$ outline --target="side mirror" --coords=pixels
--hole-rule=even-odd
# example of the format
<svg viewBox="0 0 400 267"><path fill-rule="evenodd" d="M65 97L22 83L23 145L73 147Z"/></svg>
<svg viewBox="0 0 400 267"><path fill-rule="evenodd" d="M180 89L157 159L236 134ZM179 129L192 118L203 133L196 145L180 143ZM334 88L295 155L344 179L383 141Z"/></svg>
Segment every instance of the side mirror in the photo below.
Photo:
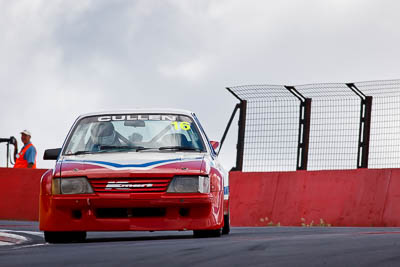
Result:
<svg viewBox="0 0 400 267"><path fill-rule="evenodd" d="M217 150L218 146L219 148L220 143L217 141L210 141L211 144L214 150Z"/></svg>
<svg viewBox="0 0 400 267"><path fill-rule="evenodd" d="M58 157L61 151L61 148L57 148L55 149L49 149L45 150L43 158L45 160L57 160Z"/></svg>

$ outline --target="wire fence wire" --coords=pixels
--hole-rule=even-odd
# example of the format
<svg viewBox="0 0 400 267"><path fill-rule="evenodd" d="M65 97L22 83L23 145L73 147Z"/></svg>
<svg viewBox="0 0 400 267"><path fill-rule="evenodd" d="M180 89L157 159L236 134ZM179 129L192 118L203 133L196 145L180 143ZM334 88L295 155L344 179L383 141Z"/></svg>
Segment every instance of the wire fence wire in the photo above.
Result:
<svg viewBox="0 0 400 267"><path fill-rule="evenodd" d="M298 100L283 99L279 101L253 101L248 103L247 110L244 146L243 163L243 170L248 172L255 171L275 171L296 170L297 149L298 135Z"/></svg>
<svg viewBox="0 0 400 267"><path fill-rule="evenodd" d="M283 171L292 171L296 170L299 136L300 99L289 91L284 85L250 85L248 86L238 86L229 88L239 99L247 101L247 106L243 155L243 172ZM357 161L359 150L361 99L347 84L332 84L315 84L294 86L298 93L305 98L312 98L308 153L308 170L351 169L357 168ZM373 97L372 106L371 124L368 168L400 168L400 80L382 81L353 83L364 95Z"/></svg>

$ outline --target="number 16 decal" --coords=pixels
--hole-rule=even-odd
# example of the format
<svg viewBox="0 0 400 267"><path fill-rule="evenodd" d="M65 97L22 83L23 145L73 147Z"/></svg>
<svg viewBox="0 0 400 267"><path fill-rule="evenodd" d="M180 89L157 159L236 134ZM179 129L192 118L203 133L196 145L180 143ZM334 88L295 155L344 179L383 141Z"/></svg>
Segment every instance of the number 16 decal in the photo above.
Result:
<svg viewBox="0 0 400 267"><path fill-rule="evenodd" d="M176 130L177 130L181 129L186 131L190 130L190 124L187 122L179 122L179 123L175 121L176 122L172 122L172 123L174 126Z"/></svg>

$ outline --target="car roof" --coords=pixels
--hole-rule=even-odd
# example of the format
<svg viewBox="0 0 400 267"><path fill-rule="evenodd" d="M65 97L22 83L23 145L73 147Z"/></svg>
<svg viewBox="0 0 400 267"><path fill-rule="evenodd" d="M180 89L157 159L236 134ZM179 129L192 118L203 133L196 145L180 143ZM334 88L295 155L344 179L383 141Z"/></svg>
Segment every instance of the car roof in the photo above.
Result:
<svg viewBox="0 0 400 267"><path fill-rule="evenodd" d="M122 114L136 114L134 113L141 114L159 114L157 113L166 114L176 114L192 116L193 113L191 111L180 109L163 108L163 109L158 108L156 109L133 109L119 110L115 110L101 111L88 113L80 115L79 118L98 115Z"/></svg>

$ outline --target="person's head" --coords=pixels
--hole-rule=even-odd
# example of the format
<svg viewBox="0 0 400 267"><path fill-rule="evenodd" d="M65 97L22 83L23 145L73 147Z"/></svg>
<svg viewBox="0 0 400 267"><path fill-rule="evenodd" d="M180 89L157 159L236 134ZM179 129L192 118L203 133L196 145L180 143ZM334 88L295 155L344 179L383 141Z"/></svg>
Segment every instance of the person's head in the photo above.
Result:
<svg viewBox="0 0 400 267"><path fill-rule="evenodd" d="M91 137L94 144L105 145L112 145L116 139L116 135L113 124L110 122L99 122L94 125L91 130Z"/></svg>
<svg viewBox="0 0 400 267"><path fill-rule="evenodd" d="M21 140L23 143L25 145L29 143L31 138L31 134L30 131L26 130L23 130L21 133Z"/></svg>
<svg viewBox="0 0 400 267"><path fill-rule="evenodd" d="M133 133L129 138L130 141L135 144L140 143L142 142L143 138L143 136L141 134L137 133Z"/></svg>

